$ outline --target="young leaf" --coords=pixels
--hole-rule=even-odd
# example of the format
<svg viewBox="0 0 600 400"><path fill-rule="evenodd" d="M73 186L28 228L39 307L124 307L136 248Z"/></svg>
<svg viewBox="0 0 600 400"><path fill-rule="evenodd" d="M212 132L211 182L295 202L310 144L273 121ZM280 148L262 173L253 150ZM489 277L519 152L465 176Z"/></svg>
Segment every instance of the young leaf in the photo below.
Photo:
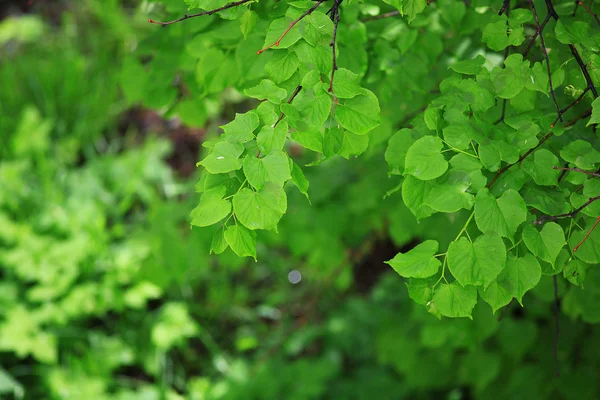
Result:
<svg viewBox="0 0 600 400"><path fill-rule="evenodd" d="M409 174L420 180L429 180L434 179L444 174L448 168L448 163L441 152L443 145L441 139L435 136L425 136L417 140L408 150L405 159L405 174Z"/></svg>
<svg viewBox="0 0 600 400"><path fill-rule="evenodd" d="M287 180L291 179L288 158L283 152L269 154L261 159L251 154L246 155L243 161L243 170L249 183L256 189L261 189L268 181L278 186L282 187Z"/></svg>
<svg viewBox="0 0 600 400"><path fill-rule="evenodd" d="M392 259L386 262L399 274L404 277L411 278L427 278L437 273L441 265L441 261L434 257L439 247L438 242L433 240L427 240L412 249L406 253L399 253Z"/></svg>
<svg viewBox="0 0 600 400"><path fill-rule="evenodd" d="M277 224L287 209L287 199L284 189L268 183L264 188L256 192L248 188L244 188L234 195L233 200L233 206L236 217L243 225L252 230L260 229L271 230L276 230Z"/></svg>
<svg viewBox="0 0 600 400"><path fill-rule="evenodd" d="M530 254L527 254L523 257L519 258L513 257L509 257L505 269L502 271L500 279L504 278L510 293L513 296L518 300L521 305L523 296L527 291L535 287L540 280L542 272L541 267L537 259Z"/></svg>
<svg viewBox="0 0 600 400"><path fill-rule="evenodd" d="M226 250L229 245L228 244L225 239L225 226L221 226L214 234L212 240L210 249L210 253L220 254Z"/></svg>
<svg viewBox="0 0 600 400"><path fill-rule="evenodd" d="M284 99L287 97L287 92L284 88L280 88L272 81L267 79L263 79L258 85L248 89L244 90L244 92L247 96L255 98L261 100L265 99L273 103L279 104Z"/></svg>
<svg viewBox="0 0 600 400"><path fill-rule="evenodd" d="M227 243L236 254L241 257L248 256L253 257L256 261L256 233L239 224L235 224L227 227L224 233L224 237Z"/></svg>
<svg viewBox="0 0 600 400"><path fill-rule="evenodd" d="M554 265L557 256L566 242L563 230L560 225L553 222L547 222L540 232L531 225L527 225L524 229L522 235L523 240L527 247L534 255L551 264Z"/></svg>
<svg viewBox="0 0 600 400"><path fill-rule="evenodd" d="M477 291L473 286L463 287L457 282L453 282L450 284L442 284L434 291L432 302L439 313L444 316L451 317L466 317L471 318L472 311L477 302Z"/></svg>
<svg viewBox="0 0 600 400"><path fill-rule="evenodd" d="M203 166L210 174L216 174L225 173L240 169L242 166L241 162L239 158L244 151L244 146L239 143L234 143L223 141L216 144L210 154L197 164Z"/></svg>
<svg viewBox="0 0 600 400"><path fill-rule="evenodd" d="M221 185L205 191L202 196L198 206L191 212L192 220L190 224L201 227L209 226L216 223L227 216L231 211L231 202L222 198L226 195L226 185Z"/></svg>
<svg viewBox="0 0 600 400"><path fill-rule="evenodd" d="M221 127L225 132L224 136L228 141L233 142L245 143L253 139L254 137L253 131L259 126L259 117L255 112L251 111L244 114L236 114L235 119L231 122Z"/></svg>
<svg viewBox="0 0 600 400"><path fill-rule="evenodd" d="M295 163L290 159L291 170L292 182L298 189L301 193L305 195L310 204L310 199L308 194L309 182L306 178L301 168Z"/></svg>
<svg viewBox="0 0 600 400"><path fill-rule="evenodd" d="M266 155L271 153L280 152L283 150L288 132L288 126L286 122L281 121L276 127L264 126L259 132L257 136L257 144L260 151Z"/></svg>
<svg viewBox="0 0 600 400"><path fill-rule="evenodd" d="M343 127L358 135L364 135L380 124L380 111L378 99L373 93L364 89L362 94L350 99L340 101L335 110L334 117Z"/></svg>
<svg viewBox="0 0 600 400"><path fill-rule="evenodd" d="M473 244L463 237L457 241L450 244L447 255L448 259L448 264L450 271L459 283L463 285L483 285L484 289L488 287L496 278L505 266L506 260L506 249L502 240L497 234L490 233L479 236Z"/></svg>
<svg viewBox="0 0 600 400"><path fill-rule="evenodd" d="M496 199L487 189L483 189L477 195L475 201L475 220L478 228L484 233L494 232L501 236L512 239L518 228L526 219L527 212L525 203L517 191L510 189L506 191L500 198Z"/></svg>

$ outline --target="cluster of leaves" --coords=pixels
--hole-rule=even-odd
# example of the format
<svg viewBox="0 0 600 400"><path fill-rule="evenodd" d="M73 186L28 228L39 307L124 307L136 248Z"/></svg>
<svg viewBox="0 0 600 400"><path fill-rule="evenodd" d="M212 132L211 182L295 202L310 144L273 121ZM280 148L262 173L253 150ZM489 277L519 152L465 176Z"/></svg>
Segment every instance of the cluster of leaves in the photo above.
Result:
<svg viewBox="0 0 600 400"><path fill-rule="evenodd" d="M257 31L265 38L262 47L276 54L264 65L268 79L244 91L246 95L264 100L256 110L236 116L216 141L208 143L209 153L199 164L207 171L197 189L205 194L192 214L193 225L206 226L225 220L214 237L212 251L220 253L229 245L238 255L255 257L255 229L274 230L287 208L283 185L291 180L304 194L309 186L300 167L281 150L293 143L323 155L308 165L313 166L334 155L359 155L369 147L367 132L386 122L393 126L394 118L382 122L374 93L358 86L360 82L375 82L381 74L410 76L413 69L425 70L413 48L424 30L430 67L451 69L441 77L437 96L425 98L425 110L391 137L385 155L391 174L404 177L395 190L401 190L404 203L419 221L441 213L465 222L445 247L425 234L425 242L388 262L399 274L407 278L410 296L437 316L468 317L480 297L497 311L539 284L542 275L561 275L574 285L565 300L571 311L589 321L597 321L596 311L585 306L594 290L580 291L589 265L597 263L598 234L589 232L597 212L594 202L598 194L598 178L594 173L600 162L593 125L600 117L590 106L596 95L597 47L600 29L589 6L576 11L547 2L539 16L534 4L478 2L469 9L460 1L443 1L426 7L425 1L387 2L401 13L409 24L393 24L402 33L383 31L397 40L393 47L385 44L386 35L373 45L373 55L359 51L366 43L369 20L377 19L362 16L378 9L376 2L341 2L340 21L328 17L339 3L323 14L310 2L292 2L269 10L270 25L264 30L248 24L254 3L188 2L191 8L206 10L221 6L237 10L244 37ZM440 20L457 36L470 35L475 41L458 40L462 55L453 59L442 55ZM333 44L333 63L328 55ZM577 109L588 109L580 117ZM573 113L572 121L563 121Z"/></svg>

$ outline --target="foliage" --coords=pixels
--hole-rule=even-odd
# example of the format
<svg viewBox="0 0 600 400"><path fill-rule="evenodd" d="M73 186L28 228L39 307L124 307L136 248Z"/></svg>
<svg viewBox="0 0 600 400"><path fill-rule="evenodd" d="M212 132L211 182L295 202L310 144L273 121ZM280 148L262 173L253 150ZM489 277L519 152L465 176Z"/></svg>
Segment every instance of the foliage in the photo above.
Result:
<svg viewBox="0 0 600 400"><path fill-rule="evenodd" d="M589 235L597 193L577 194L582 188L596 185L600 155L593 146L598 142L592 126L597 119L591 100L597 98L595 64L599 27L587 5L572 17L572 11L546 1L547 15L542 22L533 2L528 9L505 2L500 9L481 1L468 8L460 1L440 1L425 7L425 1L389 2L405 20L386 20L372 30L366 14L378 12L378 2L334 1L320 11L321 2L281 3L266 13L251 1L235 2L187 2L191 9L208 10L170 22L153 22L165 26L219 11L225 20L241 18L237 41L263 44L257 55L246 58L250 61L271 54L264 67L266 76L255 86L248 82L245 94L264 100L252 111L237 115L231 123L222 126L223 134L207 145L209 152L199 163L206 172L197 188L204 194L193 215L192 225L205 226L220 223L210 251L220 253L229 246L237 255L256 257L256 230L277 230L277 224L288 209L284 184L289 181L305 193L309 185L300 166L281 150L287 139L309 151L310 167L336 156L357 156L369 148L369 140L383 130L377 127L400 127L407 122L395 119L403 108L382 93L380 102L374 94L380 86L394 87L406 97L422 94L432 76L414 74L411 86L402 81L417 67L422 71L441 68L437 95L422 97L423 111L390 138L385 155L392 175L401 175L402 200L419 221L443 213L447 219L464 219L464 225L438 255L439 242L426 234L426 242L389 262L397 272L419 288L425 285L430 289L424 301L431 313L450 317L469 316L479 297L496 310L518 299L538 284L542 275L561 275L579 285L577 277L566 273L574 262L584 269L600 261L596 256L597 234ZM244 16L258 9L258 21L252 30L246 25ZM588 110L568 123L562 121L578 107ZM595 311L582 306L577 313L594 320ZM378 39L361 54L370 34ZM542 49L539 55L534 51L538 37ZM360 86L361 81L375 91ZM434 275L440 279L424 281Z"/></svg>
<svg viewBox="0 0 600 400"><path fill-rule="evenodd" d="M0 21L0 86L0 125L4 145L0 149L0 306L0 396L9 398L180 399L352 399L507 398L597 398L598 352L598 246L599 184L597 58L599 31L595 3L573 7L573 3L435 0L369 1L173 0L139 1L74 2L59 22L33 15ZM197 176L181 177L165 161L177 146L167 139L119 127L124 110L154 108L167 122L206 128ZM181 20L163 27L145 23L148 16L155 18Z"/></svg>

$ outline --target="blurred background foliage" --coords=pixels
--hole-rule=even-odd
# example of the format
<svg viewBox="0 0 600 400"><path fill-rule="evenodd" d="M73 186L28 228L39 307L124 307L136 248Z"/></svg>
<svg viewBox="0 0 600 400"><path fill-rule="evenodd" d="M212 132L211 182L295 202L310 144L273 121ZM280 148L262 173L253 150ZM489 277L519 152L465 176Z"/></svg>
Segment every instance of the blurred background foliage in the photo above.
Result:
<svg viewBox="0 0 600 400"><path fill-rule="evenodd" d="M344 33L365 46L341 52L338 63L352 69L356 59L370 59L366 82L381 98L383 123L370 137L369 149L359 162L336 158L309 170L311 205L299 192L290 190L288 212L277 233L260 236L257 262L240 259L229 251L218 257L208 255L212 233L209 229L190 229L189 212L197 202L193 187L200 178L195 167L203 142L218 133L217 127L252 105L241 93L261 79L270 54L246 62L264 40L266 19L244 41L239 22L213 16L164 29L146 24L148 16L178 15L186 11L184 1L92 0L22 1L0 3L0 364L0 399L371 399L591 399L599 397L600 331L587 322L598 322L598 288L575 293L590 304L589 310L571 309L565 300L557 357L562 375L556 379L553 355L554 328L552 279L549 275L524 299L525 309L516 304L499 316L482 302L476 307L474 320L439 320L409 299L405 284L382 262L418 244L423 231L446 246L467 215L439 216L417 223L394 190L394 177L386 181L385 145L391 134L426 104L448 72L439 62L459 56L473 43L459 39L479 29L469 10L462 10L463 23L438 19L410 27L401 19L374 21ZM378 13L355 3L347 12ZM303 164L314 160L299 150L295 155ZM291 284L290 272L302 274L300 282ZM457 2L439 0L439 6L456 7Z"/></svg>

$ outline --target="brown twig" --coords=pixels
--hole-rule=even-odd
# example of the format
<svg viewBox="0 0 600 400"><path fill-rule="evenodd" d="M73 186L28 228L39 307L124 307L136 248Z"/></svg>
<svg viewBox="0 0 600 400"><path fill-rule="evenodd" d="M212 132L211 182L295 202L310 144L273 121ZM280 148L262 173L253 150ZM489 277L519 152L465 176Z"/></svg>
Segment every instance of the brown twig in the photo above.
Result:
<svg viewBox="0 0 600 400"><path fill-rule="evenodd" d="M150 19L148 21L149 23L161 25L162 27L184 21L189 19L206 15L212 15L218 12L231 8L241 5L250 1L251 0L241 0L239 1L231 2L221 7L211 10L189 15L187 14L180 18L170 21L157 21Z"/></svg>
<svg viewBox="0 0 600 400"><path fill-rule="evenodd" d="M600 196L596 196L589 199L583 205L568 213L561 214L553 216L545 215L532 223L537 225L542 224L547 221L552 221L565 218L573 218L580 212L596 201L600 200Z"/></svg>
<svg viewBox="0 0 600 400"><path fill-rule="evenodd" d="M596 221L594 224L588 231L582 240L574 247L573 252L576 252L582 244L586 241L597 226L600 222L600 217L597 217Z"/></svg>
<svg viewBox="0 0 600 400"><path fill-rule="evenodd" d="M298 85L290 97L287 102L289 105L293 101L300 91L301 91L302 87L301 85ZM273 128L277 127L277 126L281 121L284 117L286 115L282 112L279 116L277 121L276 122L273 126ZM262 155L260 149L257 153L256 157L258 158Z"/></svg>
<svg viewBox="0 0 600 400"><path fill-rule="evenodd" d="M575 167L576 168L571 168L563 167L565 168L554 166L553 165L553 169L557 170L566 171L570 171L577 172L589 175L596 177L600 177L600 173L596 172L583 170Z"/></svg>
<svg viewBox="0 0 600 400"><path fill-rule="evenodd" d="M292 95L290 97L287 102L289 104L293 103L292 102L301 90L302 88L303 87L299 85L294 91ZM285 114L282 112L273 127L276 127L279 123L284 117Z"/></svg>
<svg viewBox="0 0 600 400"><path fill-rule="evenodd" d="M579 103L579 102L587 93L590 89L588 86L579 97L574 101L566 107L562 109L559 113L559 117L557 117L551 125L550 128L554 128L554 127L559 120L559 118L567 112L570 108Z"/></svg>

